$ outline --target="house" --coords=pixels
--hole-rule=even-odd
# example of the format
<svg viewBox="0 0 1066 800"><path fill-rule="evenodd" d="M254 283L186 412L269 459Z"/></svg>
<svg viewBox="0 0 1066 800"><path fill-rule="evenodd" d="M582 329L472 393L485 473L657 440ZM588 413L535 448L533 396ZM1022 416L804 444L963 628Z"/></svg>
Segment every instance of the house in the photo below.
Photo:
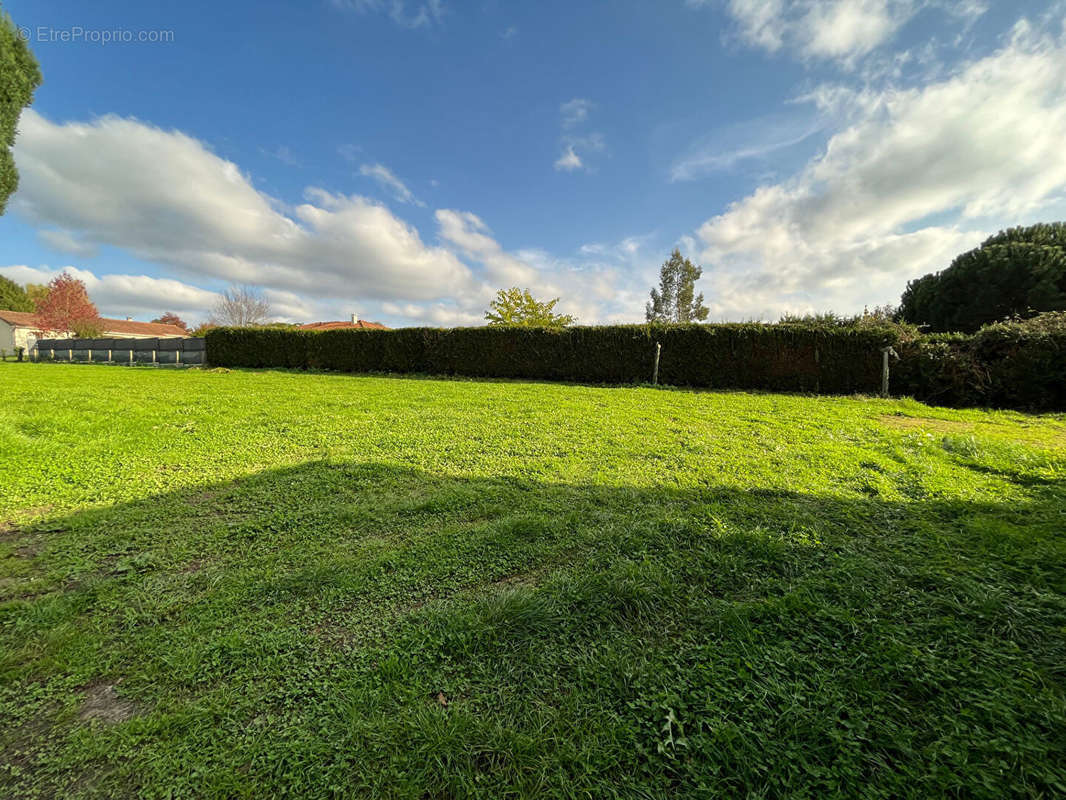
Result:
<svg viewBox="0 0 1066 800"><path fill-rule="evenodd" d="M31 350L38 337L39 328L34 321L34 313L0 310L0 349L13 352L18 348L25 348L27 353ZM102 330L101 336L112 338L171 338L188 337L188 333L180 327L167 324L138 322L128 318L124 320L101 318ZM54 335L53 338L72 338L72 333Z"/></svg>
<svg viewBox="0 0 1066 800"><path fill-rule="evenodd" d="M360 320L356 314L352 314L350 321L333 321L308 323L297 326L303 330L317 330L315 331L342 329L357 329L390 330L387 327L379 323Z"/></svg>

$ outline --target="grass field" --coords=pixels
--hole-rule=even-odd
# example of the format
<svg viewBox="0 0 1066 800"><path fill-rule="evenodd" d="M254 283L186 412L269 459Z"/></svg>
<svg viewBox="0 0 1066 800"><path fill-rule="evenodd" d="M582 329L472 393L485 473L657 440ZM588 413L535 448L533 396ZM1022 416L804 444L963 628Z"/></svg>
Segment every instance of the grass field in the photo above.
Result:
<svg viewBox="0 0 1066 800"><path fill-rule="evenodd" d="M266 372L188 371L0 363L0 795L7 797L892 797L1062 797L1066 790L1066 418L932 408L905 401Z"/></svg>

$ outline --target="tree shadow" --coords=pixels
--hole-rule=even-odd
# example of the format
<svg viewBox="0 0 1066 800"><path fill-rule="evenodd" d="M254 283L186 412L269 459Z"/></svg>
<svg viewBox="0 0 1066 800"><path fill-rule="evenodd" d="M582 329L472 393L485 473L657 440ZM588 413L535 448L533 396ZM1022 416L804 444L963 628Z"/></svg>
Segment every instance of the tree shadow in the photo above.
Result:
<svg viewBox="0 0 1066 800"><path fill-rule="evenodd" d="M1060 754L1066 749L1066 543L1061 532L1066 503L1061 482L1029 485L1025 502L979 503L940 499L905 501L715 487L688 489L552 484L508 478L455 477L386 464L313 462L228 482L50 518L2 536L0 774L18 790L67 795L171 791L200 796L633 796L1008 795L1025 785L1038 797L1066 778ZM111 725L83 713L89 693L137 709Z"/></svg>

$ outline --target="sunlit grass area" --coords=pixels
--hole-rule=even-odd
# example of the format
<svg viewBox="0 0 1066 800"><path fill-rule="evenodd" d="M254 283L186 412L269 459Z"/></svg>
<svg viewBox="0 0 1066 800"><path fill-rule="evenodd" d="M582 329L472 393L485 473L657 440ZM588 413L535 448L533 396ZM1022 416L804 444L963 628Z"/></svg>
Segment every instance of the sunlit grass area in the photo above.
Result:
<svg viewBox="0 0 1066 800"><path fill-rule="evenodd" d="M906 401L271 372L175 371L97 366L6 364L0 368L0 792L11 797L955 797L1061 796L1066 786L1066 418L1009 412L947 411Z"/></svg>

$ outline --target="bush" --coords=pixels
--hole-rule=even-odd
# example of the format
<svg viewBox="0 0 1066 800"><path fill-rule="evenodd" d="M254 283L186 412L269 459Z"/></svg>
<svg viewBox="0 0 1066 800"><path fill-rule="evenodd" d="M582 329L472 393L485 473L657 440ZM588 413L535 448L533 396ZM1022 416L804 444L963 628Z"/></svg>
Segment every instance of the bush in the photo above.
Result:
<svg viewBox="0 0 1066 800"><path fill-rule="evenodd" d="M660 381L667 384L705 387L834 393L876 392L880 385L880 347L901 342L901 327L889 325L813 325L789 324L649 325L577 327L560 330L508 327L491 327L450 329L410 328L387 331L346 329L317 332L306 331L220 328L207 332L207 358L213 365L233 367L305 367L355 372L398 372L620 384L652 381L656 343L661 344Z"/></svg>
<svg viewBox="0 0 1066 800"><path fill-rule="evenodd" d="M924 337L901 346L901 362L893 372L893 390L899 393L909 394L922 401L955 406L985 406L1034 410L1066 410L1066 312L1049 312L1030 319L1007 322L986 326L973 335L937 335Z"/></svg>

